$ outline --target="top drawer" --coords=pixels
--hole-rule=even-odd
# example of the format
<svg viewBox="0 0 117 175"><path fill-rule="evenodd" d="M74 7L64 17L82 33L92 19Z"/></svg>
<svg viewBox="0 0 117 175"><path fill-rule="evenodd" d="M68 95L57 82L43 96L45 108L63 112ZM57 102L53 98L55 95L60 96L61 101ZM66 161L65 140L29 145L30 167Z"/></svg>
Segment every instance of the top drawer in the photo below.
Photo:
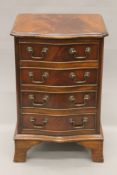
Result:
<svg viewBox="0 0 117 175"><path fill-rule="evenodd" d="M43 61L56 62L76 61L94 60L97 60L99 57L99 47L98 43L86 43L70 44L66 45L64 44L60 45L44 44L35 43L31 42L33 43L20 43L19 47L19 51L20 59L23 60Z"/></svg>

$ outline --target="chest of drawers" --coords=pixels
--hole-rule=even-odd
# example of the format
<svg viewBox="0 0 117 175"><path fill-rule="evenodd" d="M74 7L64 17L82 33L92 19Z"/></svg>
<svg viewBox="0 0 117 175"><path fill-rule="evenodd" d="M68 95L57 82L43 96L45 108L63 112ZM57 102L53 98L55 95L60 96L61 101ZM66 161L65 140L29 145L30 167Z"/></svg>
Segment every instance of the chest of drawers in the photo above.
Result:
<svg viewBox="0 0 117 175"><path fill-rule="evenodd" d="M103 138L101 126L100 112L101 110L101 91L102 79L103 57L103 52L104 38L107 34L102 17L99 15L72 15L68 14L64 15L45 14L21 14L17 16L16 21L11 33L15 39L15 49L16 71L17 99L17 125L14 139L15 141L15 152L14 161L20 162L21 161L25 161L27 150L36 144L43 142L77 142L87 148L91 149L93 161L99 162L103 161Z"/></svg>

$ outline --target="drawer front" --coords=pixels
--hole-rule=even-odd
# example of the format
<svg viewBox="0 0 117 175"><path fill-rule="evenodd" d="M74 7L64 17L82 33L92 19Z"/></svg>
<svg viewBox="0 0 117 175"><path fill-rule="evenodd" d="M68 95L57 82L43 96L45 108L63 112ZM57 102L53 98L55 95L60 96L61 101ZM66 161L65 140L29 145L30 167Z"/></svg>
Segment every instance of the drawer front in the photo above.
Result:
<svg viewBox="0 0 117 175"><path fill-rule="evenodd" d="M49 133L53 135L57 135L57 134L61 135L70 134L70 132L75 134L88 133L87 131L92 132L94 132L96 129L96 119L95 114L76 115L66 116L52 116L33 114L23 114L21 120L22 118L22 131L25 133L33 133L33 132L38 134L45 133L45 132L49 134Z"/></svg>
<svg viewBox="0 0 117 175"><path fill-rule="evenodd" d="M99 55L99 47L98 43L96 44L78 44L60 45L51 45L31 43L22 43L24 44L20 44L19 51L21 61L22 60L44 61L57 62L75 61L95 60L98 59Z"/></svg>
<svg viewBox="0 0 117 175"><path fill-rule="evenodd" d="M42 85L59 86L67 86L78 85L93 84L97 84L97 78L98 70L96 69L91 69L73 70L55 70L39 69L35 68L31 69L32 68L28 68L24 69L21 69L21 73L20 77L21 84L27 84Z"/></svg>
<svg viewBox="0 0 117 175"><path fill-rule="evenodd" d="M33 92L22 92L21 95L21 103L22 107L27 107L44 108L62 109L69 108L73 108L92 107L96 107L96 99L97 93L95 92L81 92L58 94L60 93L51 93L35 92L31 91Z"/></svg>

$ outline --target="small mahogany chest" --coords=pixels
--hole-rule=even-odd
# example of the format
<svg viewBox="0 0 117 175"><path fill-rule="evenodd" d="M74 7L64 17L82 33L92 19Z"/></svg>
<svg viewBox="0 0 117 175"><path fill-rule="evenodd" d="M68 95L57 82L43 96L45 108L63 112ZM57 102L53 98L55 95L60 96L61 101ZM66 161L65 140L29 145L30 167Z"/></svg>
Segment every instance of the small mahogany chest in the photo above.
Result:
<svg viewBox="0 0 117 175"><path fill-rule="evenodd" d="M101 126L100 112L101 110L101 93L102 79L103 57L103 53L104 37L108 35L102 18L100 15L88 14L21 14L17 16L16 21L11 33L15 39L15 49L16 71L17 101L17 126L14 139L15 141L15 152L14 161L20 162L25 161L27 150L36 144L49 141L56 142L77 142L89 149L91 149L92 156L92 160L96 162L103 162L103 138Z"/></svg>

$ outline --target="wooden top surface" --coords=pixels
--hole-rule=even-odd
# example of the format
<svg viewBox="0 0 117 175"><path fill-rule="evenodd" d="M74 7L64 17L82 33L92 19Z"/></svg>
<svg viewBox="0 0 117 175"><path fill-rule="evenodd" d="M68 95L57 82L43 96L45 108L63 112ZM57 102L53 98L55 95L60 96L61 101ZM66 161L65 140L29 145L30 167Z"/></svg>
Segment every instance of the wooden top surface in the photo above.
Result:
<svg viewBox="0 0 117 175"><path fill-rule="evenodd" d="M59 38L57 39L68 38L87 37L103 37L108 35L108 34L105 27L103 19L99 14L19 14L16 19L14 26L11 32L11 35L16 36L22 37L23 36L30 36L46 38Z"/></svg>

